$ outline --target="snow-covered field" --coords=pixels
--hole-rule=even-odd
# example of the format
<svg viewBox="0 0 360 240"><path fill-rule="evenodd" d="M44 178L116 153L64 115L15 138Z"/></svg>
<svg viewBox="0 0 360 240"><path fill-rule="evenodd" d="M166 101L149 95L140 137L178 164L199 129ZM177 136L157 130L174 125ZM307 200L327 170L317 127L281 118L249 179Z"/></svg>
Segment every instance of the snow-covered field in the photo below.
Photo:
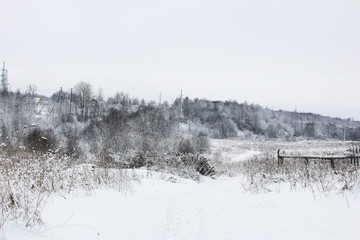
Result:
<svg viewBox="0 0 360 240"><path fill-rule="evenodd" d="M320 141L316 140L308 141L296 141L292 142L276 141L247 141L239 140L235 139L212 139L210 153L206 154L207 157L214 160L219 160L223 162L239 162L247 160L255 156L259 156L266 152L270 152L275 155L277 150L279 149L296 154L305 153L309 155L340 155L349 150L349 146L359 143L355 143L338 141Z"/></svg>
<svg viewBox="0 0 360 240"><path fill-rule="evenodd" d="M247 191L245 186L247 179L241 175L232 177L220 176L214 178L204 177L198 182L167 174L148 171L143 168L135 171L140 181L134 181L130 194L103 187L90 194L77 191L70 194L61 195L60 193L52 195L45 206L42 213L43 224L27 228L23 222L8 221L0 234L0 239L31 239L195 239L349 239L360 239L358 228L360 217L360 190L331 191L324 194L308 188L291 188L287 182L276 185L277 191L257 192ZM241 161L262 152L264 148L275 149L282 145L288 150L302 148L304 143L283 144L279 143L270 147L263 143L251 143L228 140L218 141L212 141L212 152L221 155L221 161ZM335 145L339 149L346 149L346 145L326 142L315 147L313 143L308 146L311 151L330 151Z"/></svg>
<svg viewBox="0 0 360 240"><path fill-rule="evenodd" d="M95 191L92 196L81 194L65 197L57 196L52 198L45 207L43 214L44 225L27 228L20 224L8 223L5 228L4 239L141 239L359 239L358 226L360 215L360 194L352 193L344 194L335 194L325 197L315 198L311 192L298 192L284 191L277 193L252 194L243 190L241 178L229 178L205 179L199 183L174 177L159 177L156 173L135 186L133 193L125 195L116 191L103 189Z"/></svg>

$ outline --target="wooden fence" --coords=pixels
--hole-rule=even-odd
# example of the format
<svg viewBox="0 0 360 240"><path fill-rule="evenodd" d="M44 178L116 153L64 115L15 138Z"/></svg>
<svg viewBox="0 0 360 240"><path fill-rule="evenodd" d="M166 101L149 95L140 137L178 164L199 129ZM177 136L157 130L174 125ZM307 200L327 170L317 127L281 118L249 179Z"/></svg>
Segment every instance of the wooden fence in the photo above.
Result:
<svg viewBox="0 0 360 240"><path fill-rule="evenodd" d="M279 165L283 165L284 163L284 159L304 159L307 164L309 163L309 160L329 160L332 168L335 168L335 160L349 160L351 164L352 164L357 167L359 166L360 154L360 146L351 146L349 150L349 153L345 154L342 156L323 156L303 155L291 155L281 154L280 148L277 152L278 164Z"/></svg>
<svg viewBox="0 0 360 240"><path fill-rule="evenodd" d="M351 158L349 159L351 159L351 163L354 165L359 166L359 162L360 156L359 158L360 152L360 146L351 146L350 149Z"/></svg>

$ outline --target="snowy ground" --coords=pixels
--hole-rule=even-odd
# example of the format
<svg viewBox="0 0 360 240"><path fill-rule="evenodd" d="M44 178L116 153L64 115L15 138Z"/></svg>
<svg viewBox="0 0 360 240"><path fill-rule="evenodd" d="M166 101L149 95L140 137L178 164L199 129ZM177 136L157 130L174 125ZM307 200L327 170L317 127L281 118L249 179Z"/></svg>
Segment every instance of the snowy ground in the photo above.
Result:
<svg viewBox="0 0 360 240"><path fill-rule="evenodd" d="M271 193L252 193L244 188L244 176L227 177L219 176L214 179L206 177L197 182L162 173L151 172L146 170L135 170L141 181L135 181L131 193L125 194L114 190L101 188L90 195L80 192L67 195L54 194L48 201L42 213L43 224L26 229L24 222L7 222L0 234L0 239L16 240L63 239L170 239L277 239L342 239L360 239L358 228L360 217L360 191L319 193L308 190L292 190L288 183L278 184ZM278 148L289 150L304 149L315 152L331 151L337 148L342 151L347 148L346 144L325 142L315 147L315 143L280 143L242 142L230 140L212 141L212 160L239 162L268 150L272 151Z"/></svg>
<svg viewBox="0 0 360 240"><path fill-rule="evenodd" d="M279 193L274 192L259 194L254 194L244 191L241 177L230 178L206 179L199 183L175 177L164 176L154 173L134 186L134 191L130 194L125 194L112 190L96 190L92 196L80 194L65 197L60 196L52 197L43 211L44 225L26 228L21 224L7 223L2 239L68 239L196 239L343 239L359 239L358 227L360 216L360 193L334 194L326 197L314 196L312 192L291 192L285 188Z"/></svg>

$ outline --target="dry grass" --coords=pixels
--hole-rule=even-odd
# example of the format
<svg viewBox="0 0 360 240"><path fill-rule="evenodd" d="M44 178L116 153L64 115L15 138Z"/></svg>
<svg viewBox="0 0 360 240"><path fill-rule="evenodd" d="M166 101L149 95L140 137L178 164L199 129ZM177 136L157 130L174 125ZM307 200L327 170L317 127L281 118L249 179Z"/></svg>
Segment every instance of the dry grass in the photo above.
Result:
<svg viewBox="0 0 360 240"><path fill-rule="evenodd" d="M225 140L225 142L215 142L212 149L213 153L211 163L215 168L218 174L230 176L244 176L245 180L243 184L244 189L254 192L269 191L280 191L284 186L288 186L292 190L306 189L309 188L316 193L325 194L332 192L342 192L346 190L353 190L360 191L360 176L359 169L352 165L349 160L335 161L335 168L331 168L329 160L319 160L307 162L301 159L296 160L292 159L285 159L284 164L279 167L276 155L277 149L285 150L285 153L309 155L341 155L346 154L351 145L355 145L357 143L345 142L330 142L322 141L300 142L248 142L232 140ZM231 156L241 153L245 151L259 151L261 154L256 154L243 161L231 161Z"/></svg>
<svg viewBox="0 0 360 240"><path fill-rule="evenodd" d="M122 192L130 191L132 187L132 180L134 177L129 171L117 169L99 168L93 165L84 163L80 164L72 161L65 157L49 154L37 156L19 152L10 156L0 154L0 206L1 210L0 221L0 229L7 220L21 220L25 222L27 226L41 223L41 216L42 210L47 200L51 194L56 193L67 194L74 191L84 191L91 194L95 188L106 187L116 189Z"/></svg>

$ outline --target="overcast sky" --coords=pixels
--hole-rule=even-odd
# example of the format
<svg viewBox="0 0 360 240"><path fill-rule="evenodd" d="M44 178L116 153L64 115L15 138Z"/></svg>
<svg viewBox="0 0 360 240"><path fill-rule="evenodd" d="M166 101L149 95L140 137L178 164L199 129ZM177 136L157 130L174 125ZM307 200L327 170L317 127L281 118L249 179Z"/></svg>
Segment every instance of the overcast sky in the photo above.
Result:
<svg viewBox="0 0 360 240"><path fill-rule="evenodd" d="M360 0L223 0L219 1L205 0L103 0L99 1L83 0L2 0L0 6L0 61L5 61L9 72L9 81L12 90L25 90L30 83L37 85L39 93L49 95L63 87L66 91L80 81L90 82L96 91L100 86L107 97L114 95L116 91L123 91L134 97L158 101L160 91L164 100L174 100L183 89L185 97L245 101L276 109L304 111L360 120Z"/></svg>

